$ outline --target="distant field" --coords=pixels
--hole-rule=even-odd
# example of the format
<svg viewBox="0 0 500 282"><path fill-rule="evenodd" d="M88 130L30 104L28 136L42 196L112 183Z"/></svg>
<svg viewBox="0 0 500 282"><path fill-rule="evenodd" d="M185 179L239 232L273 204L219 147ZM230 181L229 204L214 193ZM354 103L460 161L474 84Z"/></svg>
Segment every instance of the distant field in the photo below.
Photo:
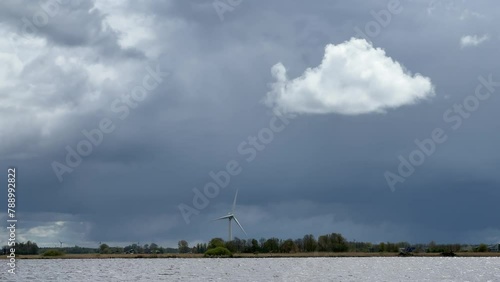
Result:
<svg viewBox="0 0 500 282"><path fill-rule="evenodd" d="M20 255L16 258L25 259L99 259L120 258L122 259L127 258L131 259L136 258L203 258L203 254L160 254L156 255L150 254L66 254L62 256L48 257L40 255ZM366 253L362 252L328 253L316 253L267 253L261 253L257 254L243 253L234 254L233 257L238 258L257 258L301 257L397 257L399 253ZM500 253L489 252L485 253L465 252L460 253L456 253L457 257L500 257ZM440 253L415 253L412 257L439 257ZM6 256L1 256L2 259L6 259Z"/></svg>

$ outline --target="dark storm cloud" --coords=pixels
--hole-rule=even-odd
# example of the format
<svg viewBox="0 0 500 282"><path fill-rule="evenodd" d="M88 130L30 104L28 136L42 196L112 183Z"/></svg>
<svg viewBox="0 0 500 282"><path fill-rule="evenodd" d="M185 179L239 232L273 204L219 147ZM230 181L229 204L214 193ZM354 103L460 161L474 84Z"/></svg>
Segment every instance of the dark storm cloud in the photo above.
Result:
<svg viewBox="0 0 500 282"><path fill-rule="evenodd" d="M25 37L36 36L46 38L56 45L78 48L77 47L91 46L102 53L104 59L115 56L119 54L129 57L144 57L144 55L136 50L132 49L121 50L120 46L117 44L118 34L104 24L105 15L98 10L94 8L94 1L50 0L52 1L43 1L26 5L26 3L15 1L7 1L2 4L4 8L0 13L3 19L4 24L9 24L16 32Z"/></svg>
<svg viewBox="0 0 500 282"><path fill-rule="evenodd" d="M249 163L237 150L238 145L268 126L273 113L262 102L272 83L271 67L280 61L286 66L290 79L300 76L306 68L319 66L326 44L339 44L357 35L354 29L375 20L373 14L387 8L388 1L316 1L312 3L281 1L244 1L220 19L210 1L153 1L125 3L117 7L83 1L67 5L32 37L48 41L37 50L24 51L37 42L12 41L19 50L18 56L30 56L16 80L16 85L0 86L2 101L2 119L14 123L12 115L19 116L17 128L3 127L1 149L4 168L12 164L20 169L20 209L26 212L24 233L47 245L59 237L77 237L75 244L93 244L100 241L118 242L154 241L174 245L180 238L194 241L226 236L226 224L208 221L229 211L235 190L240 189L236 214L251 237L299 237L306 233L340 232L350 239L373 241L473 241L500 240L495 222L495 201L498 197L498 140L500 136L498 121L498 90L454 131L443 119L443 113L475 91L479 75L500 78L495 58L499 58L496 2L450 4L446 1L401 1L402 11L370 41L410 71L430 77L436 88L436 97L428 101L378 114L356 116L328 115L308 115L295 118ZM428 138L435 127L445 128L448 138L393 194L386 183L384 171L397 171L399 154L406 157L416 148L413 140ZM210 179L208 172L222 170L231 159L238 160L243 170L187 226L177 208L180 203L192 204L193 188L201 189ZM80 131L96 128L103 117L111 118L116 126L81 164L59 182L50 165L54 161L64 161L67 146L74 147L84 137ZM146 66L157 66L172 74L123 120L109 107L142 81ZM39 8L38 4L2 2L2 31L18 33L24 16L30 18ZM461 36L488 34L490 39L475 47L460 49ZM32 93L25 89L28 82L33 84ZM56 64L58 56L65 58L62 64ZM28 110L21 116L23 103ZM72 63L70 57L82 59ZM98 70L89 66L101 64Z"/></svg>

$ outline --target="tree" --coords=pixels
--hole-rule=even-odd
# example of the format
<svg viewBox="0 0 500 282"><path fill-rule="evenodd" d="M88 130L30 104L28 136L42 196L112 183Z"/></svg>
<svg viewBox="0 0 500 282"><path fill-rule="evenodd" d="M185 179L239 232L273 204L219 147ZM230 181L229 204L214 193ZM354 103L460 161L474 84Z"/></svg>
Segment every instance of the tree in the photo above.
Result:
<svg viewBox="0 0 500 282"><path fill-rule="evenodd" d="M306 235L303 237L303 241L304 251L309 252L313 252L317 250L317 244L318 244L314 236L315 235L310 234L308 235Z"/></svg>
<svg viewBox="0 0 500 282"><path fill-rule="evenodd" d="M252 239L251 242L250 252L255 253L260 251L260 248L259 243L256 239Z"/></svg>
<svg viewBox="0 0 500 282"><path fill-rule="evenodd" d="M188 253L190 251L189 249L188 242L186 240L182 240L178 242L178 247L179 253Z"/></svg>
<svg viewBox="0 0 500 282"><path fill-rule="evenodd" d="M215 247L217 248L212 248L207 250L205 253L205 257L231 257L232 255L232 254L227 248L221 247Z"/></svg>
<svg viewBox="0 0 500 282"><path fill-rule="evenodd" d="M237 237L236 236L234 240L233 240L235 244L237 252L243 252L245 248L246 242L246 240L244 239L240 239Z"/></svg>
<svg viewBox="0 0 500 282"><path fill-rule="evenodd" d="M25 242L27 243L21 242L16 243L16 253L19 254L27 255L38 254L39 248L36 243L29 241ZM5 247L10 250L10 247L8 246Z"/></svg>
<svg viewBox="0 0 500 282"><path fill-rule="evenodd" d="M298 253L299 252L304 252L304 248L303 239L301 238L297 238L299 239L294 240L295 245L296 245Z"/></svg>
<svg viewBox="0 0 500 282"><path fill-rule="evenodd" d="M298 249L295 243L292 239L287 239L282 243L280 247L280 251L283 253L292 253L297 252Z"/></svg>
<svg viewBox="0 0 500 282"><path fill-rule="evenodd" d="M437 250L437 249L435 241L431 241L428 245L428 252L436 252Z"/></svg>
<svg viewBox="0 0 500 282"><path fill-rule="evenodd" d="M140 246L138 242L137 244L133 244L133 245L135 249L135 253L144 253L144 251L143 247Z"/></svg>
<svg viewBox="0 0 500 282"><path fill-rule="evenodd" d="M259 241L261 250L262 249L263 249L264 244L266 241L266 239L264 238L260 238Z"/></svg>
<svg viewBox="0 0 500 282"><path fill-rule="evenodd" d="M134 243L134 244L126 246L123 249L125 253L139 254L144 252L144 249L140 246L139 245Z"/></svg>
<svg viewBox="0 0 500 282"><path fill-rule="evenodd" d="M197 243L196 247L195 248L195 253L205 253L207 249L207 244L203 243Z"/></svg>
<svg viewBox="0 0 500 282"><path fill-rule="evenodd" d="M225 243L225 248L226 248L232 253L236 253L237 251L237 243L233 240L234 241L229 241Z"/></svg>
<svg viewBox="0 0 500 282"><path fill-rule="evenodd" d="M146 244L143 246L144 252L145 253L150 253L150 248L148 244Z"/></svg>
<svg viewBox="0 0 500 282"><path fill-rule="evenodd" d="M35 242L32 242L28 240L26 243L26 254L38 254L38 252L39 248Z"/></svg>
<svg viewBox="0 0 500 282"><path fill-rule="evenodd" d="M379 252L385 252L386 250L386 244L383 242L382 241L379 245Z"/></svg>
<svg viewBox="0 0 500 282"><path fill-rule="evenodd" d="M387 242L386 245L387 252L399 252L399 249L397 245L393 243Z"/></svg>
<svg viewBox="0 0 500 282"><path fill-rule="evenodd" d="M348 246L347 242L343 236L341 234L337 233L330 233L332 234L323 235L318 238L318 243L319 251L334 252L344 252L348 250Z"/></svg>
<svg viewBox="0 0 500 282"><path fill-rule="evenodd" d="M348 247L346 239L339 233L332 233L331 236L332 248L334 252L344 252L348 250Z"/></svg>
<svg viewBox="0 0 500 282"><path fill-rule="evenodd" d="M219 238L215 238L211 239L207 247L209 249L210 249L218 247L225 247L225 244L223 239Z"/></svg>
<svg viewBox="0 0 500 282"><path fill-rule="evenodd" d="M158 246L157 244L153 243L151 243L149 247L149 248L152 254L153 253L159 253Z"/></svg>
<svg viewBox="0 0 500 282"><path fill-rule="evenodd" d="M279 239L277 238L270 238L264 242L262 250L264 251L262 252L268 252L275 253L279 252Z"/></svg>
<svg viewBox="0 0 500 282"><path fill-rule="evenodd" d="M110 253L110 248L106 243L105 245L104 243L100 245L99 248L99 253L104 254Z"/></svg>
<svg viewBox="0 0 500 282"><path fill-rule="evenodd" d="M225 247L233 253L240 252L241 252L244 250L245 246L245 240L242 240L237 237L236 237L231 241L229 241L225 243Z"/></svg>
<svg viewBox="0 0 500 282"><path fill-rule="evenodd" d="M135 249L134 245L129 245L124 247L124 252L128 254L129 253L135 253Z"/></svg>
<svg viewBox="0 0 500 282"><path fill-rule="evenodd" d="M486 244L480 244L477 250L479 252L487 252L488 250L488 248Z"/></svg>

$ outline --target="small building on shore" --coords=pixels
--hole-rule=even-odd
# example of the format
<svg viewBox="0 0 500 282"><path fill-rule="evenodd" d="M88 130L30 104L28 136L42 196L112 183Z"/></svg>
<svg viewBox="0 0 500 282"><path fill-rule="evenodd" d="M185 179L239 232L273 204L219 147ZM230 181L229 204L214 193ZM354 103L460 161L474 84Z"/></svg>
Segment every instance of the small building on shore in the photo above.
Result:
<svg viewBox="0 0 500 282"><path fill-rule="evenodd" d="M500 252L500 244L492 244L494 245L490 245L488 248L489 251L492 252Z"/></svg>

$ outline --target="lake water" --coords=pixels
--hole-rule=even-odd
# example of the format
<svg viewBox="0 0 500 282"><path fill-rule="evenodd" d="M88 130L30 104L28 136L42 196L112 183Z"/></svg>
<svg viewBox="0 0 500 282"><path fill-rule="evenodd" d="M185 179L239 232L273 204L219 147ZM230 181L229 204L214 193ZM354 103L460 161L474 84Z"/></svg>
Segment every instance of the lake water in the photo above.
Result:
<svg viewBox="0 0 500 282"><path fill-rule="evenodd" d="M18 260L16 275L8 274L6 260L0 260L2 264L0 277L0 281L66 281L70 282L97 281L279 281L500 281L500 258L395 258L256 258L234 259L81 259Z"/></svg>

